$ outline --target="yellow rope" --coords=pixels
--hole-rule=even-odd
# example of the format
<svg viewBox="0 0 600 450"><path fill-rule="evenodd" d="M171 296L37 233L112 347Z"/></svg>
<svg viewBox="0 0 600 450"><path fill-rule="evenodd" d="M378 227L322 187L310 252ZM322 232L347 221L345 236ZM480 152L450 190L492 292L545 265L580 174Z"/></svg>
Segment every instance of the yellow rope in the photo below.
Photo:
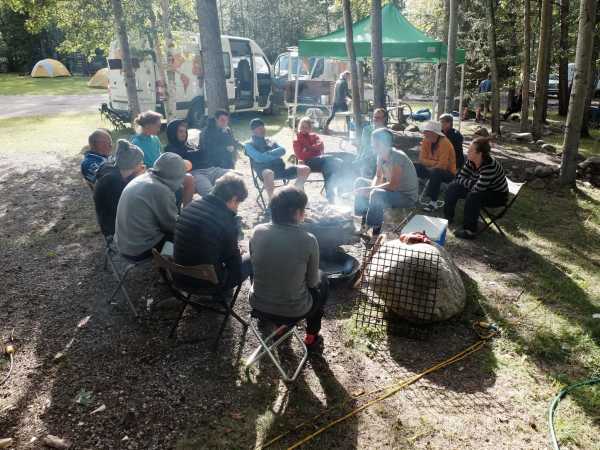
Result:
<svg viewBox="0 0 600 450"><path fill-rule="evenodd" d="M376 403L388 398L404 388L414 383L428 374L435 371L450 365L466 357L482 348L486 341L495 335L496 331L483 335L480 340L460 352L420 373L400 382L396 382L386 386L367 392L358 395L347 401L335 406L326 409L317 415L289 430L275 437L266 443L255 448L259 450L265 449L284 438L291 433L313 422L327 413L338 409L344 406L349 402L363 397L373 395L382 392L386 393L351 411L347 414L333 421L326 425L292 445L288 450L294 449L305 443L330 428L340 423L357 414L361 411Z"/></svg>

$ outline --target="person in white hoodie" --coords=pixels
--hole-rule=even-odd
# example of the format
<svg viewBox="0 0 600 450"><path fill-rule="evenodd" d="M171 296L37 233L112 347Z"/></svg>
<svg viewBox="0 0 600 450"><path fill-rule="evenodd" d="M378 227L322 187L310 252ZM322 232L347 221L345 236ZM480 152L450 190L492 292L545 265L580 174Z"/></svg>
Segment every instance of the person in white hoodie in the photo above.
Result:
<svg viewBox="0 0 600 450"><path fill-rule="evenodd" d="M122 192L117 209L115 232L115 242L120 253L133 260L142 260L151 256L153 247L160 250L166 241L173 241L178 210L174 193L182 187L185 174L189 170L191 165L176 154L168 152L162 154L156 161L153 167L144 174L131 181Z"/></svg>

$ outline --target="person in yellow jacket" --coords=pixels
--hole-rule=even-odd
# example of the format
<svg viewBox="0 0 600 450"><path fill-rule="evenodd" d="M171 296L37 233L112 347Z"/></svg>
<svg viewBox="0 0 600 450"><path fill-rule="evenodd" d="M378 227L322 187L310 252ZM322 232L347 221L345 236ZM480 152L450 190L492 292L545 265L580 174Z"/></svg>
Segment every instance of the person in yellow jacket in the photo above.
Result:
<svg viewBox="0 0 600 450"><path fill-rule="evenodd" d="M425 123L422 129L424 137L422 141L419 157L419 161L415 165L416 171L419 178L429 180L425 194L429 199L422 202L423 209L430 211L443 207L443 202L438 201L441 184L451 182L454 178L457 171L455 151L452 144L442 131L440 122L431 121Z"/></svg>

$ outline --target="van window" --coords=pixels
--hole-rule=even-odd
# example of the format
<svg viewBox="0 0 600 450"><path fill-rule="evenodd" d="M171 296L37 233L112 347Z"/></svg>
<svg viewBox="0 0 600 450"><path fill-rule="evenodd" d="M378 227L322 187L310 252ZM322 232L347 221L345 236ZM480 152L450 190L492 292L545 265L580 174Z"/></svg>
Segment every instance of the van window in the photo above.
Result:
<svg viewBox="0 0 600 450"><path fill-rule="evenodd" d="M268 64L265 59L261 56L254 56L254 68L258 79L264 79L270 77L270 70Z"/></svg>
<svg viewBox="0 0 600 450"><path fill-rule="evenodd" d="M109 69L114 70L120 70L123 68L121 59L108 59L108 63ZM140 67L139 59L135 58L131 59L134 70Z"/></svg>
<svg viewBox="0 0 600 450"><path fill-rule="evenodd" d="M231 77L231 61L229 53L224 52L223 54L223 58L225 73L225 78L228 79Z"/></svg>
<svg viewBox="0 0 600 450"><path fill-rule="evenodd" d="M289 59L288 55L282 55L278 60L279 67L278 68L277 75L280 76L287 76L289 71Z"/></svg>
<svg viewBox="0 0 600 450"><path fill-rule="evenodd" d="M321 76L324 72L324 58L316 58L316 61L313 65L312 74L311 79L315 79ZM311 60L313 59L312 57Z"/></svg>

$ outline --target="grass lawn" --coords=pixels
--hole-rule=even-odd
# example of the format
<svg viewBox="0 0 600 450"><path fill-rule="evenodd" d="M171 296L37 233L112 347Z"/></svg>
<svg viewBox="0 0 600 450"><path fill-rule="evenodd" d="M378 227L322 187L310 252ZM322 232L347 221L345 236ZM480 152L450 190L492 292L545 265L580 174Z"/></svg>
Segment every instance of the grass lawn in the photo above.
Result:
<svg viewBox="0 0 600 450"><path fill-rule="evenodd" d="M90 77L75 76L69 77L47 78L33 78L29 76L22 76L12 73L0 74L0 95L65 95L88 94L95 94L104 92L106 90L91 88L86 85Z"/></svg>
<svg viewBox="0 0 600 450"><path fill-rule="evenodd" d="M64 156L70 156L80 153L82 149L87 143L88 136L96 128L103 127L112 130L111 124L107 121L102 119L99 113L88 113L86 114L62 114L51 116L35 116L0 119L0 130L1 154L19 153L28 152L34 153L42 151L59 153ZM255 112L238 114L231 116L231 126L237 139L243 142L250 137L249 121L255 117L260 117L265 121L268 134L272 135L278 132L283 126L284 116L266 116ZM114 141L119 138L129 138L133 133L132 129L111 132ZM164 130L160 136L162 142L166 145L166 138Z"/></svg>

